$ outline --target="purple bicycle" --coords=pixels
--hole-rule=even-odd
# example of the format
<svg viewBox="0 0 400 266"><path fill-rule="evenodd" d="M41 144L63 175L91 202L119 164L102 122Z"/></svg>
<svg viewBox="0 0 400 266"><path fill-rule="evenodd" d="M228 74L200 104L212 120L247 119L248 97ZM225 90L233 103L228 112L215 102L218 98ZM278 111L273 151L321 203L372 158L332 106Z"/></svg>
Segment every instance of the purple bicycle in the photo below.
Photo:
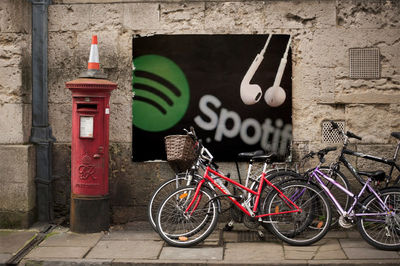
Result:
<svg viewBox="0 0 400 266"><path fill-rule="evenodd" d="M357 172L366 176L367 180L362 182L362 190L357 194L353 193L339 184L332 178L321 171L320 167L325 161L324 156L330 152L336 150L336 146L321 150L316 153L320 162L318 166L312 171L311 176L314 182L318 183L333 204L340 216L339 224L343 227L347 228L356 223L361 235L369 244L379 249L388 250L400 250L400 187L390 187L382 189L375 189L372 183L386 180L380 171L374 172ZM331 192L327 185L327 183L336 187L346 194L352 201L348 208L343 207ZM369 194L365 199L360 200L365 193ZM273 227L277 228L273 222ZM334 166L332 171L335 171Z"/></svg>

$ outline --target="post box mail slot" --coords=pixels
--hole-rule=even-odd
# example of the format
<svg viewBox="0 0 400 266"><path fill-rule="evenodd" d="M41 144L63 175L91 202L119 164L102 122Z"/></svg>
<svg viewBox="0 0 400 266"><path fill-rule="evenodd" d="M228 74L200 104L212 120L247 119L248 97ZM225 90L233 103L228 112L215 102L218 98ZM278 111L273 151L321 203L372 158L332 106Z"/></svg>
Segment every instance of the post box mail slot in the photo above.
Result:
<svg viewBox="0 0 400 266"><path fill-rule="evenodd" d="M80 103L77 103L77 110L80 111L97 111L97 104Z"/></svg>

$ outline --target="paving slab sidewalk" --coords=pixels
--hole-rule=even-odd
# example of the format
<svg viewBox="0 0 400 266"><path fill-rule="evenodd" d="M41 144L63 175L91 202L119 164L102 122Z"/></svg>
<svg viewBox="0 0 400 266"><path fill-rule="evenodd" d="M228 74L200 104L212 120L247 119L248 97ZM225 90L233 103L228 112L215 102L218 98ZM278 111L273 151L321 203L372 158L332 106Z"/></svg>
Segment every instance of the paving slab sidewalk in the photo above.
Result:
<svg viewBox="0 0 400 266"><path fill-rule="evenodd" d="M4 264L10 259L38 233L34 230L0 230L0 265Z"/></svg>
<svg viewBox="0 0 400 266"><path fill-rule="evenodd" d="M264 241L254 237L255 233L241 227L236 227L232 232L223 232L220 227L208 240L197 246L190 248L177 248L166 245L154 231L145 223L132 223L127 225L112 227L109 232L104 232L93 234L78 234L70 232L68 228L56 228L48 236L21 261L20 265L138 265L274 265L390 265L400 265L400 253L396 251L384 251L375 249L362 240L358 234L352 230L348 231L330 231L325 238L313 245L304 247L290 246L281 242L267 232ZM5 238L0 235L0 243L4 244ZM10 251L3 254L11 254L15 251Z"/></svg>

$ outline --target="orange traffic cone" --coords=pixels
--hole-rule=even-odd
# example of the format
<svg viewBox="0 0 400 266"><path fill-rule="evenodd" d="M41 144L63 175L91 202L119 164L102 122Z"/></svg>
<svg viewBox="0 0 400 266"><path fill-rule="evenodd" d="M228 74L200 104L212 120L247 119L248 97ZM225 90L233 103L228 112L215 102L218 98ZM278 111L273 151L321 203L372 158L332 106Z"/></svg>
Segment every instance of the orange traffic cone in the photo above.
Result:
<svg viewBox="0 0 400 266"><path fill-rule="evenodd" d="M88 63L88 69L92 69L99 70L100 68L99 59L98 48L97 43L98 45L97 39L97 35L93 35L92 37L92 41L91 46L90 55Z"/></svg>
<svg viewBox="0 0 400 266"><path fill-rule="evenodd" d="M98 46L97 35L93 35L92 38L90 53L88 64L88 69L80 75L80 77L85 78L106 78L106 75L100 71L99 55L98 50Z"/></svg>

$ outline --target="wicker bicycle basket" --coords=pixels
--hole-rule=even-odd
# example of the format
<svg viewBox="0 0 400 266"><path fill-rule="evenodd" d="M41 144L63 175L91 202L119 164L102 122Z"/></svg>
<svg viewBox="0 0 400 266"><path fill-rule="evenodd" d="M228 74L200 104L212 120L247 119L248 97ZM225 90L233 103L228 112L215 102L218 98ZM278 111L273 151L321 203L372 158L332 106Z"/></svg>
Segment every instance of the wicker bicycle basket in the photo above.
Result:
<svg viewBox="0 0 400 266"><path fill-rule="evenodd" d="M185 135L170 135L165 137L165 147L167 156L167 160L172 168L175 172L181 172L186 170L190 168L194 162L196 158L196 154L194 146L194 142L189 136Z"/></svg>

